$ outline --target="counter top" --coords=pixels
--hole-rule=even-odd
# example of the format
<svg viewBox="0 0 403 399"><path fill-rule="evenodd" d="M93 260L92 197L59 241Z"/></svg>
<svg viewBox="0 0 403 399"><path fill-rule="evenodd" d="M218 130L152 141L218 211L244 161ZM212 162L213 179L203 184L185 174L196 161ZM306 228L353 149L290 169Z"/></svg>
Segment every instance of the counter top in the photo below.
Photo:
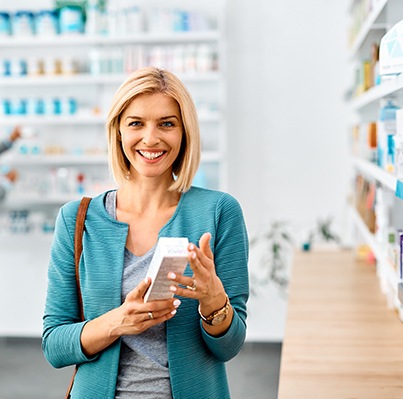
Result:
<svg viewBox="0 0 403 399"><path fill-rule="evenodd" d="M352 251L341 251L317 252L313 251L308 253L299 253L295 255L289 290L288 312L281 361L278 399L403 399L403 326L394 310L388 308L376 274L376 267L367 263L355 261Z"/></svg>

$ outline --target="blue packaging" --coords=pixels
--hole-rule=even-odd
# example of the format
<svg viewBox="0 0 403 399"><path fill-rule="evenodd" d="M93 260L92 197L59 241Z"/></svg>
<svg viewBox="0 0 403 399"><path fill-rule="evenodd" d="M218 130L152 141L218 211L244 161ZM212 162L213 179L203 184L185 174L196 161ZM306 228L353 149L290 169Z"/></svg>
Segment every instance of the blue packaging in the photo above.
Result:
<svg viewBox="0 0 403 399"><path fill-rule="evenodd" d="M44 101L44 106L45 114L50 115L57 115L61 114L61 103L59 99L57 98L49 98L45 100Z"/></svg>
<svg viewBox="0 0 403 399"><path fill-rule="evenodd" d="M11 74L11 61L6 59L4 60L3 61L1 67L1 71L0 75L5 76L10 76Z"/></svg>
<svg viewBox="0 0 403 399"><path fill-rule="evenodd" d="M45 103L43 99L39 98L36 101L35 110L35 114L40 115L46 114L45 113Z"/></svg>
<svg viewBox="0 0 403 399"><path fill-rule="evenodd" d="M62 113L62 109L61 100L58 98L54 98L53 101L53 113L56 115L60 115Z"/></svg>
<svg viewBox="0 0 403 399"><path fill-rule="evenodd" d="M189 31L189 14L187 11L179 10L174 10L173 15L173 31L178 32L182 32Z"/></svg>
<svg viewBox="0 0 403 399"><path fill-rule="evenodd" d="M10 63L10 75L17 76L23 76L27 75L27 62L23 59L13 59Z"/></svg>
<svg viewBox="0 0 403 399"><path fill-rule="evenodd" d="M72 98L70 98L66 101L68 101L68 114L73 115L71 114L76 114L77 110L77 103L76 99Z"/></svg>
<svg viewBox="0 0 403 399"><path fill-rule="evenodd" d="M395 104L392 99L388 98L385 103L381 108L379 113L378 128L377 158L378 166L384 169L388 169L388 165L390 165L390 156L388 157L393 150L393 137L396 133L396 110L401 108Z"/></svg>
<svg viewBox="0 0 403 399"><path fill-rule="evenodd" d="M11 101L11 114L16 115L25 115L27 112L27 99L17 98Z"/></svg>
<svg viewBox="0 0 403 399"><path fill-rule="evenodd" d="M42 10L37 13L35 17L35 22L36 34L40 36L54 36L58 34L59 28L59 13L55 10Z"/></svg>
<svg viewBox="0 0 403 399"><path fill-rule="evenodd" d="M34 23L34 14L30 11L17 11L14 15L12 22L12 31L13 35L18 36L32 36L35 34Z"/></svg>
<svg viewBox="0 0 403 399"><path fill-rule="evenodd" d="M12 35L11 34L11 18L9 13L5 12L0 12L0 37Z"/></svg>
<svg viewBox="0 0 403 399"><path fill-rule="evenodd" d="M5 115L11 115L11 103L9 99L3 99L1 104L2 108L2 114Z"/></svg>
<svg viewBox="0 0 403 399"><path fill-rule="evenodd" d="M60 9L59 18L59 26L60 34L80 34L84 32L84 19L82 11L80 7L74 6L65 6Z"/></svg>

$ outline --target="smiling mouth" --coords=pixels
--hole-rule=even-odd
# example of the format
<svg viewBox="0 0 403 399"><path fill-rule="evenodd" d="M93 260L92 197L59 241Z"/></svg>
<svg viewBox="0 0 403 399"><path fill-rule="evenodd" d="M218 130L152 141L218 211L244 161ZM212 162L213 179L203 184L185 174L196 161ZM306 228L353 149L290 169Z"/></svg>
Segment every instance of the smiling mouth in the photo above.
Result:
<svg viewBox="0 0 403 399"><path fill-rule="evenodd" d="M153 152L138 150L137 152L143 157L149 160L154 160L162 156L165 152L166 151Z"/></svg>

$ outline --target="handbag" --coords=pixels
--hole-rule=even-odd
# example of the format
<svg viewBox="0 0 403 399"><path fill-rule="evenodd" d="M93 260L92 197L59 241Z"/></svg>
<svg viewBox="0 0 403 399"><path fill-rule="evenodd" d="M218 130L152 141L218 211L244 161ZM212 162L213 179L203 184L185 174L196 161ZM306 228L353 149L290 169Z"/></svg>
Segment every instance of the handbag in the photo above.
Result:
<svg viewBox="0 0 403 399"><path fill-rule="evenodd" d="M78 298L80 314L80 320L84 322L84 314L80 283L79 276L79 263L82 251L82 239L84 227L85 220L87 211L91 198L89 197L83 197L78 208L77 212L75 228L74 243L75 272L77 289ZM78 365L76 365L67 391L64 399L69 399L74 380L76 374L78 369Z"/></svg>

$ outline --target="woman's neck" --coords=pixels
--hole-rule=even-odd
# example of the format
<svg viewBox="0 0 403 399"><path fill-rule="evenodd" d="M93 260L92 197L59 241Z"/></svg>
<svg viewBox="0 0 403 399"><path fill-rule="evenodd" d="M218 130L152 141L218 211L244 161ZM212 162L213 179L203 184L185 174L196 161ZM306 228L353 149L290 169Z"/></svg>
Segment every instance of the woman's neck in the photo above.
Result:
<svg viewBox="0 0 403 399"><path fill-rule="evenodd" d="M141 213L170 208L178 204L180 197L180 193L168 190L170 184L156 183L141 184L131 181L129 181L119 188L117 194L117 206L123 210L131 210L131 212Z"/></svg>

